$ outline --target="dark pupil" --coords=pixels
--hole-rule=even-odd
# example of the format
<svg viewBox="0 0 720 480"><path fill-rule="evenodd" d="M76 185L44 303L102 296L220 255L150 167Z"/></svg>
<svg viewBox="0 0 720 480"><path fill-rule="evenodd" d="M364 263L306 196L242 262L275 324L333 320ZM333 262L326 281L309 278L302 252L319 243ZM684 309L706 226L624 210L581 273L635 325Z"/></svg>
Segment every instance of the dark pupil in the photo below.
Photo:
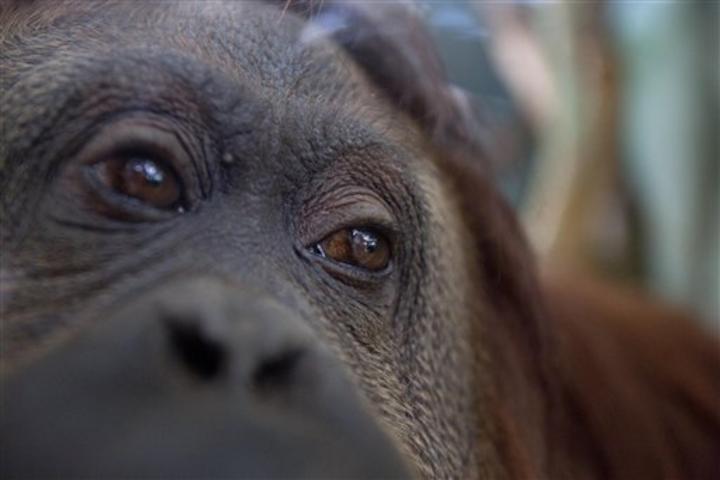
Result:
<svg viewBox="0 0 720 480"><path fill-rule="evenodd" d="M161 185L165 179L164 173L160 170L155 162L145 159L134 159L129 162L127 167L130 171L132 176L139 175L150 185L156 187Z"/></svg>
<svg viewBox="0 0 720 480"><path fill-rule="evenodd" d="M377 249L378 245L378 240L377 236L370 232L363 230L353 229L351 234L354 244L361 246L365 249L367 253L373 253Z"/></svg>

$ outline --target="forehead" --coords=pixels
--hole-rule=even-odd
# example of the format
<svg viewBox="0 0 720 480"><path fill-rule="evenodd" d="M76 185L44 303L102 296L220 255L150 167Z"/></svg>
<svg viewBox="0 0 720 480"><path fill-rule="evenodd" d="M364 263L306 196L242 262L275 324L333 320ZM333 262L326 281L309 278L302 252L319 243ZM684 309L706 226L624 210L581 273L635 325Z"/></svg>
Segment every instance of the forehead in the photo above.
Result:
<svg viewBox="0 0 720 480"><path fill-rule="evenodd" d="M26 6L2 19L4 56L0 57L8 74L2 77L6 119L33 114L32 126L39 132L51 130L50 122L68 111L67 105L89 104L91 108L112 108L113 101L120 105L132 103L163 111L168 107L180 114L212 117L213 123L230 135L260 126L283 123L286 127L324 134L328 125L341 131L340 138L350 131L359 143L374 143L374 139L363 138L363 132L382 132L383 140L406 146L420 144L415 126L387 103L373 88L357 65L325 35L318 35L317 27L277 6L260 2L237 1L221 2L145 2L121 1L100 3L84 2L43 4L32 11ZM19 142L32 142L32 132L25 130L21 139L7 138L7 142L20 148ZM115 98L99 98L103 92L114 92ZM36 105L29 110L27 97L35 98Z"/></svg>
<svg viewBox="0 0 720 480"><path fill-rule="evenodd" d="M200 58L205 62L249 81L254 79L273 80L273 85L282 77L291 79L307 69L301 66L322 56L319 49L308 48L307 42L300 42L305 25L302 20L271 5L253 1L212 2L183 1L175 2L89 2L20 3L16 10L2 14L2 39L4 49L19 46L25 47L28 58L10 57L5 58L28 64L47 56L116 51L122 48L143 50L147 52L181 52L190 57ZM278 67L282 67L282 75L277 75ZM326 44L324 54L330 53Z"/></svg>
<svg viewBox="0 0 720 480"><path fill-rule="evenodd" d="M273 100L278 103L299 99L305 101L304 109L316 104L333 105L336 109L344 104L363 105L365 110L385 108L357 66L326 36L317 34L317 28L304 20L271 4L249 1L213 1L149 2L120 1L116 2L79 2L26 5L11 13L2 14L0 36L4 55L0 57L7 74L1 80L4 93L9 93L16 82L45 66L54 70L57 77L98 75L102 65L115 65L109 72L113 84L132 83L134 77L141 82L164 79L169 75L198 84L191 86L202 92L211 77L229 82L222 93L230 95L251 89L254 96ZM232 99L221 99L228 104Z"/></svg>

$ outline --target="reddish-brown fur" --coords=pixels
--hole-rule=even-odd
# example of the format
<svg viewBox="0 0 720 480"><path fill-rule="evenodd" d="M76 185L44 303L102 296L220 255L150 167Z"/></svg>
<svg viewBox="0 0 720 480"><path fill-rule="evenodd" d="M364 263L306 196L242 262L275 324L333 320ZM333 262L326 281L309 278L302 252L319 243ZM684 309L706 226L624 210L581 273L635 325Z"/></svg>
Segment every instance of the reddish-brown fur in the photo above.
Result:
<svg viewBox="0 0 720 480"><path fill-rule="evenodd" d="M555 277L545 280L545 300L551 313L548 317L555 332L556 345L555 364L564 414L554 435L556 444L565 445L567 469L583 475L594 471L611 478L719 478L720 471L720 342L701 331L695 319L644 298L640 295L616 291L602 284ZM585 465L572 465L578 459L585 459Z"/></svg>
<svg viewBox="0 0 720 480"><path fill-rule="evenodd" d="M485 289L495 311L489 331L494 333L496 415L499 420L498 442L511 478L617 478L720 479L720 341L715 332L706 332L696 318L637 292L628 291L570 274L536 274L533 260L514 218L490 187L480 188L487 182L474 163L445 150L442 163L458 191L467 225L472 229L481 268L478 289Z"/></svg>

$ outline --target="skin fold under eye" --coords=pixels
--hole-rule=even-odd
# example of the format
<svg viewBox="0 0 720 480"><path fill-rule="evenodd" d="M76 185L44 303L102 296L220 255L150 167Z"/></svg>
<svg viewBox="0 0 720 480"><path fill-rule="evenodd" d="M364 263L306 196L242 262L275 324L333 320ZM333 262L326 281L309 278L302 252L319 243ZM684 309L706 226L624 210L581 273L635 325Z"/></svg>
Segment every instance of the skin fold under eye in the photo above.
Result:
<svg viewBox="0 0 720 480"><path fill-rule="evenodd" d="M337 262L359 267L372 272L378 272L386 269L390 262L391 256L391 249L388 239L376 230L371 228L346 228L333 232L313 247L313 252L320 256Z"/></svg>

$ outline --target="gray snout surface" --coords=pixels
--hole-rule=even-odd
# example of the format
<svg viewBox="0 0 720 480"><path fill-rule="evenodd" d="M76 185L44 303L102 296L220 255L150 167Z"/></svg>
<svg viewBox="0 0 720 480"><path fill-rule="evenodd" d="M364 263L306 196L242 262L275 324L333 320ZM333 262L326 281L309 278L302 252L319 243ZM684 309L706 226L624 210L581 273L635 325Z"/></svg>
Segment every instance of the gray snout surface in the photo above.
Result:
<svg viewBox="0 0 720 480"><path fill-rule="evenodd" d="M410 476L399 454L360 401L343 370L293 314L269 298L244 293L220 280L203 279L176 283L137 301L134 305L103 320L43 359L4 380L2 390L0 477L5 478L348 478L406 478Z"/></svg>

